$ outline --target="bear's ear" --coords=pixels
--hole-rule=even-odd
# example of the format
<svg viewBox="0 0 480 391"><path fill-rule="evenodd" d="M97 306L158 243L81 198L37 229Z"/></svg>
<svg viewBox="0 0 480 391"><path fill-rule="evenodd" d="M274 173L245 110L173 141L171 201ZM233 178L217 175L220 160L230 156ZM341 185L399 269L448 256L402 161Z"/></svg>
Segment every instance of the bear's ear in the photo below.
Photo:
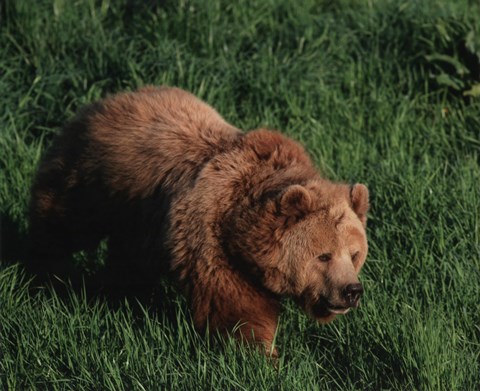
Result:
<svg viewBox="0 0 480 391"><path fill-rule="evenodd" d="M367 214L369 207L369 192L367 187L363 184L358 184L358 183L350 187L350 200L353 211L355 212L364 226L366 226Z"/></svg>
<svg viewBox="0 0 480 391"><path fill-rule="evenodd" d="M278 204L280 213L287 216L291 216L295 217L300 218L307 214L311 208L312 202L311 196L306 188L300 185L291 185L286 188L280 195Z"/></svg>

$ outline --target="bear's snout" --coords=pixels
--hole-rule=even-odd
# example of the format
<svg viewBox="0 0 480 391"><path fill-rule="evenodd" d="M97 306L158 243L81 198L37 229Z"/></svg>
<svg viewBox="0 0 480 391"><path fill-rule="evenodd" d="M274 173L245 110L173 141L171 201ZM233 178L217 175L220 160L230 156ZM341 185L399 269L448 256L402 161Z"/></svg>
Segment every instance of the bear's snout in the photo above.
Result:
<svg viewBox="0 0 480 391"><path fill-rule="evenodd" d="M363 287L361 283L354 283L352 284L348 284L344 289L342 293L344 299L348 307L357 307L361 296L363 293Z"/></svg>

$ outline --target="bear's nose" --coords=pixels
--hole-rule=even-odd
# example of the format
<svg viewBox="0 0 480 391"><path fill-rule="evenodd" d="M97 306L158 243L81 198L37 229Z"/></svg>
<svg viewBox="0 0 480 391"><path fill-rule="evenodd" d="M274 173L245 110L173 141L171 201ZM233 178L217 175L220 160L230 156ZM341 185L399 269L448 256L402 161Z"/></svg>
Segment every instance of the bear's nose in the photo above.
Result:
<svg viewBox="0 0 480 391"><path fill-rule="evenodd" d="M343 292L344 298L346 302L349 307L354 307L358 305L358 301L363 292L363 287L361 283L353 283L355 284L350 284L345 287Z"/></svg>

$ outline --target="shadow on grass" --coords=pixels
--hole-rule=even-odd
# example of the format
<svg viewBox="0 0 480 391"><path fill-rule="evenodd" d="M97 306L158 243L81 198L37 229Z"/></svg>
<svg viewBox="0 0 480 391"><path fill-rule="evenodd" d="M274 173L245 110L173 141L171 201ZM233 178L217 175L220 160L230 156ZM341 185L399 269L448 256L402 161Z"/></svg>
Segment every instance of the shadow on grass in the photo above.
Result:
<svg viewBox="0 0 480 391"><path fill-rule="evenodd" d="M176 322L178 305L180 293L169 283L167 278L161 277L154 283L123 284L125 271L110 268L106 273L98 263L98 259L92 259L98 256L98 252L91 254L81 254L83 267L70 268L70 274L60 277L50 273L42 274L37 273L30 268L27 261L29 244L28 236L24 229L10 216L6 214L0 214L0 261L2 265L7 266L17 264L24 270L27 279L31 280L29 292L34 295L39 291L50 292L57 295L61 300L69 300L72 293L79 295L86 295L87 299L93 301L99 299L105 301L111 309L118 309L124 306L126 301L136 314L141 315L146 308L150 314L163 314L162 318L167 319L171 322ZM73 265L76 261L71 258L62 261ZM151 275L146 277L144 281L152 281ZM181 303L182 306L186 313L186 303ZM137 276L136 280L141 282L142 276ZM95 263L97 270L92 270ZM88 265L88 270L83 266Z"/></svg>
<svg viewBox="0 0 480 391"><path fill-rule="evenodd" d="M416 374L411 369L406 371L404 358L399 351L389 350L388 346L393 346L396 342L390 342L370 335L367 344L364 330L358 341L338 337L342 333L348 334L352 332L347 330L345 325L332 325L323 326L320 339L317 331L313 327L310 332L306 332L305 345L311 356L315 356L320 342L322 350L329 353L323 356L324 362L320 365L325 368L336 368L335 379L344 379L346 384L336 384L341 388L347 389L349 383L354 384L360 389L388 389L391 385L400 379L405 389L418 389L418 384L413 388L413 383L416 379ZM370 374L366 379L365 375L372 366L380 368L379 372L380 376L371 377ZM409 341L398 341L404 345ZM362 330L357 323L357 330Z"/></svg>

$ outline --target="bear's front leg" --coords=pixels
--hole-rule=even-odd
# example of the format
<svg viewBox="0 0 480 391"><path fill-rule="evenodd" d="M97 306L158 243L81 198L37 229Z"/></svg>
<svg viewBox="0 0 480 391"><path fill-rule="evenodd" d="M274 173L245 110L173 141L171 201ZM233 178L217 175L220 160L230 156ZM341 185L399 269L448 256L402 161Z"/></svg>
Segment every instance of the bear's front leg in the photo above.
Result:
<svg viewBox="0 0 480 391"><path fill-rule="evenodd" d="M273 344L279 316L280 304L277 298L273 294L229 269L223 269L211 274L208 279L196 281L191 292L190 297L195 325L198 330L205 330L207 326L212 334L218 332L223 335L234 335L238 340L258 347L268 356L277 357L278 353Z"/></svg>

